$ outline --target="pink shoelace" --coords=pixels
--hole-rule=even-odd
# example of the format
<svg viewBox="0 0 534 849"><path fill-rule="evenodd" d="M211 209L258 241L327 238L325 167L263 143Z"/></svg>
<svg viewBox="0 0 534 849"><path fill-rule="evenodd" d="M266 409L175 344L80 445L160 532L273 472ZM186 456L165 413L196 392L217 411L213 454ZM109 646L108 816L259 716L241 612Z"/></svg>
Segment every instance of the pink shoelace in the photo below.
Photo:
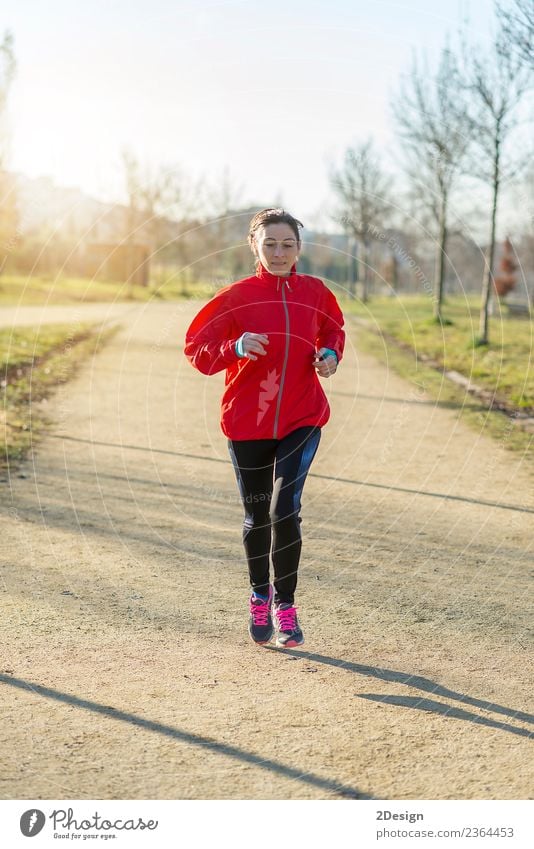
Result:
<svg viewBox="0 0 534 849"><path fill-rule="evenodd" d="M250 601L250 611L255 625L260 626L268 624L268 620L270 609L269 600L263 601L257 598Z"/></svg>
<svg viewBox="0 0 534 849"><path fill-rule="evenodd" d="M285 631L293 631L296 627L296 609L294 606L281 609L276 607L276 613L280 626L280 630Z"/></svg>

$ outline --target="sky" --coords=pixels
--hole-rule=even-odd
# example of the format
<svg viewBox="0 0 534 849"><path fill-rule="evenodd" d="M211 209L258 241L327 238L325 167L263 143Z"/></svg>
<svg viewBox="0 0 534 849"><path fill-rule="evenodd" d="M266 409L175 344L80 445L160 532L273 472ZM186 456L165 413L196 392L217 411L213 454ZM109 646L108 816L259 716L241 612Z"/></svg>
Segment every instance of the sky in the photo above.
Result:
<svg viewBox="0 0 534 849"><path fill-rule="evenodd" d="M407 3L352 0L280 0L237 2L190 0L47 0L1 0L0 31L13 31L18 69L9 104L9 121L12 135L10 169L32 176L50 175L61 186L75 186L97 198L112 201L125 199L120 154L125 145L146 165L176 167L193 179L201 176L216 183L226 167L240 205L269 205L281 201L308 226L320 221L330 199L329 170L340 163L346 147L372 137L383 154L385 166L393 172L398 151L390 105L401 74L409 68L413 51L425 49L431 61L438 56L448 34L454 35L467 17L470 29L481 41L488 40L495 21L491 0L412 0Z"/></svg>

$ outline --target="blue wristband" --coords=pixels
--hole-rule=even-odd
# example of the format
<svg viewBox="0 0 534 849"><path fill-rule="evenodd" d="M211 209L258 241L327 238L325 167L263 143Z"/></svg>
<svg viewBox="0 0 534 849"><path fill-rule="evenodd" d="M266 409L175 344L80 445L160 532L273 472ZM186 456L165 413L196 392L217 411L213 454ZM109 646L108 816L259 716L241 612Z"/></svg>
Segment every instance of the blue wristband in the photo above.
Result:
<svg viewBox="0 0 534 849"><path fill-rule="evenodd" d="M323 353L322 356L324 360L327 356L332 355L335 357L336 361L336 366L338 362L338 358L337 355L335 351L331 349L325 348Z"/></svg>
<svg viewBox="0 0 534 849"><path fill-rule="evenodd" d="M242 344L243 342L243 338L244 334L236 341L235 346L235 351L238 357L242 358L246 356L243 350Z"/></svg>

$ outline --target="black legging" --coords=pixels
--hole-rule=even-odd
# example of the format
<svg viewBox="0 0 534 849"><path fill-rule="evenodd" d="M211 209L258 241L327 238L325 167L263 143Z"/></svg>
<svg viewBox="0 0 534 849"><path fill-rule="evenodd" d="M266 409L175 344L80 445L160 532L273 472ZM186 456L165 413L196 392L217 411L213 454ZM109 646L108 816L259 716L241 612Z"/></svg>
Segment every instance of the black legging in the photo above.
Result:
<svg viewBox="0 0 534 849"><path fill-rule="evenodd" d="M275 602L293 604L302 543L300 528L301 495L306 477L320 441L321 431L318 427L309 426L296 429L282 439L227 440L245 512L243 538L252 589L263 595L268 595L269 575L269 557L272 536L272 558L274 573Z"/></svg>

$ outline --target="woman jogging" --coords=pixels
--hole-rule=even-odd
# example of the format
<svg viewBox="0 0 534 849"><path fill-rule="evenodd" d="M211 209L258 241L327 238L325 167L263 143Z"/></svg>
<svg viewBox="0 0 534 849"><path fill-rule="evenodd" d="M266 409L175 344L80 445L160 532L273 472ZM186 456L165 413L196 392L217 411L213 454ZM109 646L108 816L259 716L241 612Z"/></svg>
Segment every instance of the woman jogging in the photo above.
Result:
<svg viewBox="0 0 534 849"><path fill-rule="evenodd" d="M301 549L300 513L303 485L319 444L322 426L329 420L330 408L318 378L334 374L344 352L343 315L332 292L317 278L295 272L301 245L299 229L304 225L282 209L264 209L252 218L247 239L257 261L255 274L223 288L200 310L187 331L184 352L194 367L207 376L226 369L225 389L222 400L221 428L227 440L245 513L243 538L251 585L249 633L255 644L266 644L273 636L273 606L277 647L302 646L304 639L297 617L294 600ZM270 554L274 573L274 591L270 581Z"/></svg>

